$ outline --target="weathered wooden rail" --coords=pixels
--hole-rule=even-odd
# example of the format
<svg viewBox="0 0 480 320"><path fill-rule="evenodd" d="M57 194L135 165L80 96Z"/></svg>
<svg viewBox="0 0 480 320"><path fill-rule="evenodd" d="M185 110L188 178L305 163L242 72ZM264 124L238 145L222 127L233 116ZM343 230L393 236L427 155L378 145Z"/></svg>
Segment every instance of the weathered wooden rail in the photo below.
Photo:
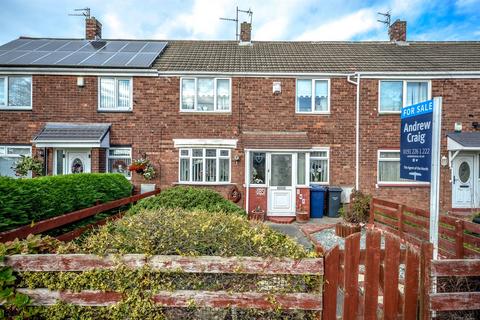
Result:
<svg viewBox="0 0 480 320"><path fill-rule="evenodd" d="M78 221L95 215L104 212L136 202L141 199L161 193L159 188L153 191L124 198L101 204L91 207L83 209L66 214L48 219L37 222L36 223L0 233L0 242L4 242L11 241L17 238L21 239L25 238L30 234L37 234L52 230ZM105 224L108 220L121 217L121 214L94 223L89 226L83 227L73 231L57 237L59 240L68 241L77 237L90 228L94 226Z"/></svg>
<svg viewBox="0 0 480 320"><path fill-rule="evenodd" d="M380 199L375 198L371 200L369 222L379 228L393 233L405 240L420 246L421 242L429 240L429 212L426 210L415 208L401 204ZM480 257L480 225L441 213L439 227L439 252L441 256L448 258L475 258Z"/></svg>
<svg viewBox="0 0 480 320"><path fill-rule="evenodd" d="M323 276L323 258L294 259L280 258L236 257L219 257L209 256L195 257L173 256L149 256L137 254L129 254L121 256L108 256L102 257L94 255L72 254L63 255L17 255L7 256L4 261L0 262L0 266L10 266L16 271L49 272L78 272L96 269L115 269L119 263L130 268L141 268L147 266L152 270L159 272L205 273L214 274L250 274L273 275L308 275ZM263 292L198 291L192 290L162 291L155 294L152 299L157 305L165 307L189 307L193 303L200 307L229 308L229 307L263 309L306 310L317 312L319 317L322 309L322 291L320 287L317 293L285 293L271 294ZM16 290L31 296L34 305L51 305L59 301L85 306L104 306L114 304L122 300L123 294L116 292L103 292L95 290L89 290L78 292L20 288Z"/></svg>

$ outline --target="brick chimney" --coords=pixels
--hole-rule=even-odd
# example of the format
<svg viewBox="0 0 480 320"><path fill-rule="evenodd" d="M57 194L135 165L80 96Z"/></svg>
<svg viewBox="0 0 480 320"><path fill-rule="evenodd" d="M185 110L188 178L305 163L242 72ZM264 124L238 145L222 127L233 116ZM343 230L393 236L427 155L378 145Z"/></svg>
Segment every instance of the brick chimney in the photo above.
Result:
<svg viewBox="0 0 480 320"><path fill-rule="evenodd" d="M244 42L249 43L251 42L251 23L246 22L242 22L241 24L240 31L240 42Z"/></svg>
<svg viewBox="0 0 480 320"><path fill-rule="evenodd" d="M394 23L390 25L388 33L390 38L390 41L394 42L398 42L401 41L405 42L407 38L406 36L407 30L407 23L408 22L397 19Z"/></svg>
<svg viewBox="0 0 480 320"><path fill-rule="evenodd" d="M87 40L91 40L100 39L102 35L102 24L94 17L89 17L85 19L85 37Z"/></svg>

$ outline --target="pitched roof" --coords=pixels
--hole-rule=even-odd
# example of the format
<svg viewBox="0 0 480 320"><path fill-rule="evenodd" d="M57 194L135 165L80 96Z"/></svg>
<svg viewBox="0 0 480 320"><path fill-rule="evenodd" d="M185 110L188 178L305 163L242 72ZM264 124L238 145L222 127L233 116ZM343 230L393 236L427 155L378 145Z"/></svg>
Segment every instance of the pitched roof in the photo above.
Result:
<svg viewBox="0 0 480 320"><path fill-rule="evenodd" d="M84 142L87 141L100 143L109 131L111 125L102 123L46 123L42 129L33 140L37 143L40 142L48 142L59 141L63 142L70 141L80 141Z"/></svg>
<svg viewBox="0 0 480 320"><path fill-rule="evenodd" d="M227 72L326 72L339 73L361 71L417 72L426 71L480 71L480 41L458 42L410 42L399 44L388 42L290 42L255 41L250 45L240 45L235 41L205 41L169 40L167 48L154 64L159 71L184 71Z"/></svg>
<svg viewBox="0 0 480 320"><path fill-rule="evenodd" d="M242 140L244 148L249 149L308 149L312 148L312 144L308 138L306 132L298 132L276 131L269 132L259 131L248 131L242 133Z"/></svg>
<svg viewBox="0 0 480 320"><path fill-rule="evenodd" d="M459 144L466 148L480 148L480 132L453 132L447 134L448 137L455 141Z"/></svg>

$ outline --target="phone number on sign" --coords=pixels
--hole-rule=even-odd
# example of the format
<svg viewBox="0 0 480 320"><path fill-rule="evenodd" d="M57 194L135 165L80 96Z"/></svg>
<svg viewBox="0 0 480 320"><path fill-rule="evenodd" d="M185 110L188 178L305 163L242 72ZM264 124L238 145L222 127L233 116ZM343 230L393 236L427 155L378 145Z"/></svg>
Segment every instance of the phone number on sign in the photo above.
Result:
<svg viewBox="0 0 480 320"><path fill-rule="evenodd" d="M406 155L426 155L430 154L430 149L428 148L417 148L413 149L403 149L403 154Z"/></svg>

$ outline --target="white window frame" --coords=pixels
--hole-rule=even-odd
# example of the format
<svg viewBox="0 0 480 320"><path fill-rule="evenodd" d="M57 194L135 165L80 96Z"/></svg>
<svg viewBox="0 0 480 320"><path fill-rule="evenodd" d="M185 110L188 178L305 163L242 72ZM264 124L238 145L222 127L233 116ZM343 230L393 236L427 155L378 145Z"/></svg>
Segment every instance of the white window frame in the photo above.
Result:
<svg viewBox="0 0 480 320"><path fill-rule="evenodd" d="M180 77L180 84L179 109L181 113L231 113L232 109L232 82L231 78L221 77ZM197 100L198 99L197 88L198 79L212 79L214 84L213 93L214 91L214 110L198 110L197 107L198 107ZM225 110L219 110L217 104L217 80L229 80L229 94L230 98L229 109ZM194 109L182 109L183 90L182 85L184 80L194 80L195 92L194 99Z"/></svg>
<svg viewBox="0 0 480 320"><path fill-rule="evenodd" d="M16 158L20 159L22 155L18 154L7 154L7 148L29 148L29 154L23 155L26 156L32 156L32 147L27 145L0 145L0 157L11 158ZM28 177L31 177L31 174L29 174Z"/></svg>
<svg viewBox="0 0 480 320"><path fill-rule="evenodd" d="M401 114L401 110L397 111L388 110L384 111L381 110L381 83L384 82L402 82L402 107L405 107L406 105L407 87L407 83L412 82L423 82L428 84L427 93L427 99L430 100L431 98L431 90L432 92L431 84L431 80L420 79L416 80L388 79L381 79L378 83L378 113L381 114Z"/></svg>
<svg viewBox="0 0 480 320"><path fill-rule="evenodd" d="M310 159L309 161L310 156L310 152L308 150L304 152L298 152L297 151L295 155L296 161L296 166L295 177L296 187L306 187L310 186ZM305 173L305 183L301 185L298 181L298 156L300 153L304 153L305 155L305 169L304 167Z"/></svg>
<svg viewBox="0 0 480 320"><path fill-rule="evenodd" d="M328 148L315 148L309 151L307 155L308 160L306 161L308 178L306 179L306 183L309 183L309 185L329 185L330 183L330 149ZM327 177L327 181L325 182L314 182L310 180L310 163L311 159L318 160L327 160L327 170L328 172ZM326 157L312 157L311 154L313 152L326 152Z"/></svg>
<svg viewBox="0 0 480 320"><path fill-rule="evenodd" d="M179 148L178 152L179 156L178 165L178 184L195 185L220 185L231 184L232 169L231 158L232 150L230 149L213 146L211 147L198 147ZM216 181L206 181L206 159L211 159L214 157L206 157L206 149L216 149L216 155L215 157L216 161ZM202 181L193 181L192 178L193 171L192 168L193 162L193 158L200 158L198 157L193 157L193 149L203 149L202 160ZM228 181L219 181L220 177L220 159L229 159L229 177ZM181 169L181 159L189 159L189 181L181 181ZM182 156L182 150L188 150L188 156ZM221 151L228 151L228 156L221 156Z"/></svg>
<svg viewBox="0 0 480 320"><path fill-rule="evenodd" d="M400 162L400 154L398 158L381 158L380 155L382 153L400 153L400 150L396 149L379 149L377 152L377 185L380 186L410 186L414 185L423 186L427 186L431 183L427 182L415 181L401 181L403 180L395 181L380 181L379 176L380 178L380 162Z"/></svg>
<svg viewBox="0 0 480 320"><path fill-rule="evenodd" d="M267 155L268 151L252 150L250 150L248 155L249 159L248 177L247 178L249 182L249 185L255 187L267 187L267 182L268 176L267 178L269 168L268 167ZM265 164L265 179L264 183L257 183L251 182L251 176L253 173L252 167L253 167L252 161L253 153L264 153L265 155L265 160L264 158Z"/></svg>
<svg viewBox="0 0 480 320"><path fill-rule="evenodd" d="M0 110L30 110L32 109L33 101L33 79L31 75L10 75L12 76L4 75L6 76L0 75L0 78L4 79L4 89L5 105L0 105ZM9 95L8 97L9 89L9 78L11 77L26 77L30 78L30 105L28 106L9 106L8 102L9 100Z"/></svg>
<svg viewBox="0 0 480 320"><path fill-rule="evenodd" d="M106 171L107 173L111 173L109 163L109 159L124 159L128 157L124 156L110 156L109 151L112 149L117 149L128 150L129 152L130 161L132 162L133 161L132 152L132 148L130 147L114 146L110 146L110 147L106 149ZM131 180L132 176L132 173L130 173L130 175L125 177L129 180Z"/></svg>
<svg viewBox="0 0 480 320"><path fill-rule="evenodd" d="M295 88L295 112L298 114L305 114L326 115L330 114L331 87L331 82L329 78L319 78L315 79L307 78L298 78L296 79ZM312 93L311 102L311 111L299 111L299 109L297 95L298 80L310 80L311 82ZM327 110L325 111L314 111L315 107L315 81L327 81Z"/></svg>
<svg viewBox="0 0 480 320"><path fill-rule="evenodd" d="M133 110L133 77L116 77L102 76L98 78L98 105L97 110L103 112L103 111L112 112L127 112ZM101 105L101 79L113 79L115 83L114 89L115 103L115 107L111 108L103 107ZM128 107L118 107L118 80L129 80L130 106Z"/></svg>

